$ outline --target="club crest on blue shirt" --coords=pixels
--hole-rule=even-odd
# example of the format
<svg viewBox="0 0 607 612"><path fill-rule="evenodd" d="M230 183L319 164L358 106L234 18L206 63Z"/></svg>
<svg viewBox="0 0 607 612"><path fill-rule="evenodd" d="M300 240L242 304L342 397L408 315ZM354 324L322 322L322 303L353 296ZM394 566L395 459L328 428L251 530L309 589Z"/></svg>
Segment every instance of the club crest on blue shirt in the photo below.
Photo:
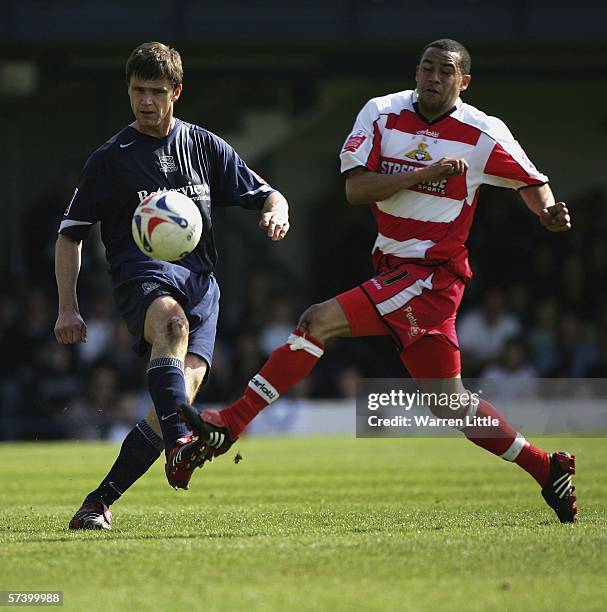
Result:
<svg viewBox="0 0 607 612"><path fill-rule="evenodd" d="M178 170L177 166L172 155L165 155L163 156L159 156L159 161L161 169L164 173L174 172Z"/></svg>

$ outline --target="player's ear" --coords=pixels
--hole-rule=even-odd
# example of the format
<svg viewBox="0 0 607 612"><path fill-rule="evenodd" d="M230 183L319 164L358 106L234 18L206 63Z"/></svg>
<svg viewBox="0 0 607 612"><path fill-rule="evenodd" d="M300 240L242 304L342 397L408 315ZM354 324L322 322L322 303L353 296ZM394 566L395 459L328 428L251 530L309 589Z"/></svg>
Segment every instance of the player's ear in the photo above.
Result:
<svg viewBox="0 0 607 612"><path fill-rule="evenodd" d="M465 91L468 87L471 81L471 74L467 74L462 76L462 83L460 87L460 91Z"/></svg>
<svg viewBox="0 0 607 612"><path fill-rule="evenodd" d="M180 84L176 86L175 86L173 94L173 101L177 101L178 100L183 88L183 86L184 85Z"/></svg>

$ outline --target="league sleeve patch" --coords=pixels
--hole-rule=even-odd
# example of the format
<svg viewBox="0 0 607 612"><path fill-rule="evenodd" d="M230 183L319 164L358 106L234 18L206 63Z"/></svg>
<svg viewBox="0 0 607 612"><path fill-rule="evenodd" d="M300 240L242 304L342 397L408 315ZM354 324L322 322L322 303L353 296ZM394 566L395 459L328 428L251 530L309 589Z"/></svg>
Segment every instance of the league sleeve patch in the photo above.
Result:
<svg viewBox="0 0 607 612"><path fill-rule="evenodd" d="M351 134L345 143L343 147L342 152L347 152L354 153L357 151L367 138L367 136L363 131L359 131Z"/></svg>

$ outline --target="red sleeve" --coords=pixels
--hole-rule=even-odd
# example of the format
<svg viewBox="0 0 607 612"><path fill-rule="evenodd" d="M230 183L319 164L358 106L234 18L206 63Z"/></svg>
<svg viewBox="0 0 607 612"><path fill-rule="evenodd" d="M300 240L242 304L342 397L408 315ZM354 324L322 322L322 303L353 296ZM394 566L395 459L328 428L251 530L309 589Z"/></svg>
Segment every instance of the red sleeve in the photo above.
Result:
<svg viewBox="0 0 607 612"><path fill-rule="evenodd" d="M528 185L540 185L547 182L547 177L539 172L533 165L521 149L519 153L519 161L499 144L496 142L484 168L484 174L500 179L500 184L504 181L510 183L520 183L517 185L513 184L503 185L515 188Z"/></svg>

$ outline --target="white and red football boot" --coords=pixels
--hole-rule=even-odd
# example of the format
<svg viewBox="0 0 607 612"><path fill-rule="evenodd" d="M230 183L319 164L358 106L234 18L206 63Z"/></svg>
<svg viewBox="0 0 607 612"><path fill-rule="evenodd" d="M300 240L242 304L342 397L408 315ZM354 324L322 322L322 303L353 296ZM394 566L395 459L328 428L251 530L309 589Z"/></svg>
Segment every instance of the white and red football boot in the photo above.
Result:
<svg viewBox="0 0 607 612"><path fill-rule="evenodd" d="M100 501L85 501L80 508L75 514L70 521L69 528L74 530L81 529L111 530L112 514L107 506Z"/></svg>

